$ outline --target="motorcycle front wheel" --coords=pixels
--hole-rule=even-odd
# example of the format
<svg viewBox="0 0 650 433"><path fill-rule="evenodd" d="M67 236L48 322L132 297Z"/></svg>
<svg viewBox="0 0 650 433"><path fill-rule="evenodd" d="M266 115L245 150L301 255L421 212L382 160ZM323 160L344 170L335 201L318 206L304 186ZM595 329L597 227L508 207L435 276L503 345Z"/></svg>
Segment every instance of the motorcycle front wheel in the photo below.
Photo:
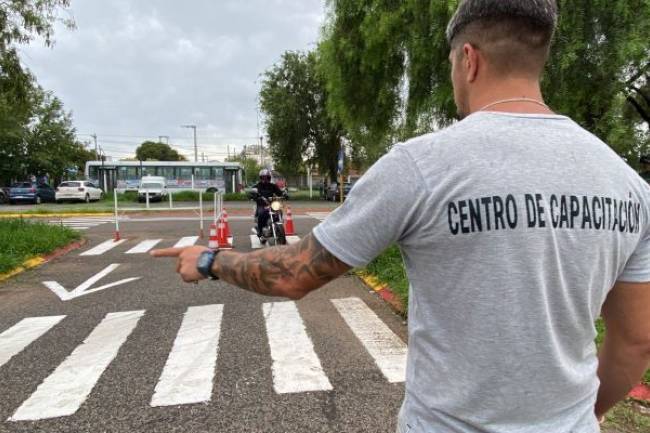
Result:
<svg viewBox="0 0 650 433"><path fill-rule="evenodd" d="M286 237L283 225L275 223L275 245L286 245L287 243Z"/></svg>

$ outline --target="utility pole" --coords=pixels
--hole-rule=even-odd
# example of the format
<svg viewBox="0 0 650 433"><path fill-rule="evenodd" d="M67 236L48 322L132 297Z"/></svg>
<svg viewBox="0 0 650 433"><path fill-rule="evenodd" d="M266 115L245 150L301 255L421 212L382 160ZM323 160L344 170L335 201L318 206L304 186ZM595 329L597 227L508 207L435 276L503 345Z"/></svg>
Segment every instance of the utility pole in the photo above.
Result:
<svg viewBox="0 0 650 433"><path fill-rule="evenodd" d="M227 159L230 160L230 147L231 146L227 145Z"/></svg>
<svg viewBox="0 0 650 433"><path fill-rule="evenodd" d="M95 155L98 159L99 157L99 153L97 140L97 136L94 132L91 136L94 140L95 151Z"/></svg>
<svg viewBox="0 0 650 433"><path fill-rule="evenodd" d="M194 146L195 162L198 162L198 157L197 138L197 129L196 125L181 125L181 127L185 128L189 128L193 129L194 139Z"/></svg>
<svg viewBox="0 0 650 433"><path fill-rule="evenodd" d="M202 158L202 162L205 162L205 155L203 151L201 154Z"/></svg>
<svg viewBox="0 0 650 433"><path fill-rule="evenodd" d="M260 135L259 139L260 141L260 165L264 168L263 149L263 136Z"/></svg>

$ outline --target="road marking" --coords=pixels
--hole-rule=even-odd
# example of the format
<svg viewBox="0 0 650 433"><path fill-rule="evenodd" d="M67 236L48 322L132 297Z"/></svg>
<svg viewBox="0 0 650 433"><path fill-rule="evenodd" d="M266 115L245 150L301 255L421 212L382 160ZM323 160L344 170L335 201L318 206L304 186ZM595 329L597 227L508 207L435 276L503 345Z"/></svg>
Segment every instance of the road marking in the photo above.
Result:
<svg viewBox="0 0 650 433"><path fill-rule="evenodd" d="M12 327L0 333L0 367L10 360L14 356L23 350L34 341L43 335L67 316L54 316L27 318L23 319Z"/></svg>
<svg viewBox="0 0 650 433"><path fill-rule="evenodd" d="M256 235L250 235L251 244L251 248L254 249L260 249L266 247L266 245L262 245L258 236Z"/></svg>
<svg viewBox="0 0 650 433"><path fill-rule="evenodd" d="M90 228L94 227L108 223L113 223L115 219L95 218L90 217L88 218L82 218L66 219L52 220L48 221L49 224L54 225L61 225L78 230L87 230Z"/></svg>
<svg viewBox="0 0 650 433"><path fill-rule="evenodd" d="M347 324L373 358L376 364L388 381L392 383L405 381L407 353L407 346L363 301L357 298L347 298L343 299L332 299L331 301L337 309Z"/></svg>
<svg viewBox="0 0 650 433"><path fill-rule="evenodd" d="M151 402L151 406L164 406L188 404L210 401L212 395L213 383L218 352L223 305L208 305L188 308L160 378L156 386Z"/></svg>
<svg viewBox="0 0 650 433"><path fill-rule="evenodd" d="M152 240L145 240L141 242L137 245L125 253L127 254L139 254L146 253L160 242L163 240L161 239L154 239Z"/></svg>
<svg viewBox="0 0 650 433"><path fill-rule="evenodd" d="M289 236L286 236L287 242L290 245L294 244L300 241L300 237L298 236L293 235Z"/></svg>
<svg viewBox="0 0 650 433"><path fill-rule="evenodd" d="M323 391L333 389L323 370L296 306L295 302L263 303L263 309L272 360L272 366L273 380L275 392L279 394L312 391Z"/></svg>
<svg viewBox="0 0 650 433"><path fill-rule="evenodd" d="M310 212L306 213L306 215L312 218L316 219L320 221L324 221L331 212Z"/></svg>
<svg viewBox="0 0 650 433"><path fill-rule="evenodd" d="M38 386L36 390L16 411L9 421L21 421L45 419L66 416L74 414L84 402L107 367L117 355L119 349L131 333L144 313L144 311L129 311L131 312L109 313L81 344Z"/></svg>
<svg viewBox="0 0 650 433"><path fill-rule="evenodd" d="M98 245L91 249L80 254L80 256L95 256L100 255L125 242L127 240L124 239L117 241L110 239Z"/></svg>
<svg viewBox="0 0 650 433"><path fill-rule="evenodd" d="M104 277L115 270L121 264L112 264L107 267L95 275L91 277L71 291L66 290L62 285L55 281L46 281L42 283L47 287L63 301L67 301L81 296L100 291L105 289L137 280L142 277L133 277L121 280L101 286L96 288L90 289L91 286Z"/></svg>
<svg viewBox="0 0 650 433"><path fill-rule="evenodd" d="M187 237L184 237L179 240L174 246L174 248L179 248L192 246L198 241L199 237L197 236L191 236Z"/></svg>

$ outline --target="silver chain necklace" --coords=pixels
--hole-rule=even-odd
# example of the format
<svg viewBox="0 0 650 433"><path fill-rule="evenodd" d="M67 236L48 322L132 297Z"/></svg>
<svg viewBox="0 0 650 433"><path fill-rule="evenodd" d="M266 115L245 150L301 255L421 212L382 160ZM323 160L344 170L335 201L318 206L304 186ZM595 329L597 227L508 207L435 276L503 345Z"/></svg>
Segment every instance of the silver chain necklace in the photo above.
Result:
<svg viewBox="0 0 650 433"><path fill-rule="evenodd" d="M523 97L521 98L516 98L500 100L491 103L485 106L477 111L483 111L487 109L496 105L513 102L527 102L536 104L541 106L549 110L551 109L544 103L538 100L530 98Z"/></svg>

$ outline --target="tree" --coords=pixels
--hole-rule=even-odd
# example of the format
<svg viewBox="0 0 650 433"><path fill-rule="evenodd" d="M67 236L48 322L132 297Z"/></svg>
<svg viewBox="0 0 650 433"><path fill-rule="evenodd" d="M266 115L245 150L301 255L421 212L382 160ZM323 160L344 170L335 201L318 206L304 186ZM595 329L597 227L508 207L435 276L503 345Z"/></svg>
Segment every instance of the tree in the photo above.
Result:
<svg viewBox="0 0 650 433"><path fill-rule="evenodd" d="M330 11L319 47L323 60L319 64L326 78L329 112L341 121L355 143L370 155L381 154L392 141L417 135L448 124L454 120L456 111L454 105L445 28L457 5L457 0L424 1L418 0L329 0ZM559 0L560 20L550 59L543 80L543 88L546 99L555 110L568 115L609 143L622 156L634 161L643 143L648 143L647 89L650 46L650 0L593 0L580 2Z"/></svg>
<svg viewBox="0 0 650 433"><path fill-rule="evenodd" d="M159 142L145 141L136 150L136 159L144 161L148 160L159 161L184 161L187 159L182 155L181 155L167 144Z"/></svg>
<svg viewBox="0 0 650 433"><path fill-rule="evenodd" d="M3 55L3 51L10 48L16 44L26 44L38 36L42 37L46 46L51 46L54 41L54 24L59 21L69 28L73 28L75 24L71 17L60 19L59 11L66 10L70 5L70 0L3 0L0 4L0 56Z"/></svg>
<svg viewBox="0 0 650 433"><path fill-rule="evenodd" d="M258 162L257 158L252 158L246 155L245 151L240 152L242 153L230 157L225 160L231 162L237 162L241 164L243 168L245 176L246 183L251 182L257 179L258 174L262 169Z"/></svg>
<svg viewBox="0 0 650 433"><path fill-rule="evenodd" d="M327 94L324 80L317 66L318 58L316 53L284 52L281 62L266 72L261 91L261 107L266 116L266 124L271 154L278 169L286 175L295 175L299 173L306 162L312 165L316 164L323 170L334 176L336 171L336 155L343 136L343 129L339 122L330 116L326 108Z"/></svg>

